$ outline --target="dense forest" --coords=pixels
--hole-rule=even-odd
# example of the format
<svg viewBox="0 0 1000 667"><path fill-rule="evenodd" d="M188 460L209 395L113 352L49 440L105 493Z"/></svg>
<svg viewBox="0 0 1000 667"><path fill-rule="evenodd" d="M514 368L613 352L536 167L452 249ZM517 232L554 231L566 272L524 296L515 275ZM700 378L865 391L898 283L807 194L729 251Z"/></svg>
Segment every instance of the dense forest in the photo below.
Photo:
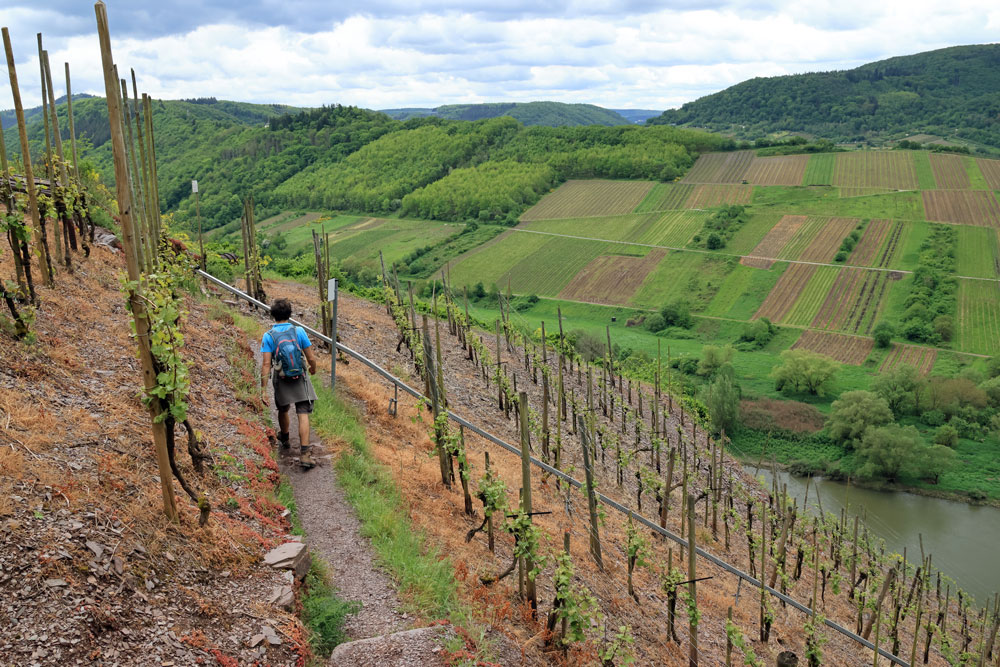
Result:
<svg viewBox="0 0 1000 667"><path fill-rule="evenodd" d="M692 126L731 133L740 138L755 139L772 133L805 132L837 141L880 141L927 133L948 139L1000 148L1000 44L953 47L871 63L851 70L752 79L664 113L646 123Z"/></svg>
<svg viewBox="0 0 1000 667"><path fill-rule="evenodd" d="M540 196L569 177L636 178L670 180L685 172L700 152L733 148L732 140L703 132L669 127L614 126L528 127L508 115L474 122L428 117L397 121L383 113L339 105L307 110L271 105L255 105L207 99L153 102L162 205L182 223L196 218L190 180L199 180L201 214L205 229L217 228L240 218L243 197L253 193L259 206L258 216L280 209L320 208L330 210L405 214L451 221L481 220L511 223ZM91 97L74 103L74 114L84 162L110 184L113 179L104 99ZM28 125L32 151L37 158L44 149L44 131L40 117ZM11 127L5 130L9 148L19 145ZM65 118L65 105L58 112Z"/></svg>
<svg viewBox="0 0 1000 667"><path fill-rule="evenodd" d="M446 119L474 121L504 116L512 117L527 126L540 125L555 127L560 126L602 125L609 126L629 124L632 120L615 111L590 104L572 104L544 101L523 103L495 103L446 105L435 108L413 108L387 109L383 112L397 120L406 120L410 118L432 116Z"/></svg>

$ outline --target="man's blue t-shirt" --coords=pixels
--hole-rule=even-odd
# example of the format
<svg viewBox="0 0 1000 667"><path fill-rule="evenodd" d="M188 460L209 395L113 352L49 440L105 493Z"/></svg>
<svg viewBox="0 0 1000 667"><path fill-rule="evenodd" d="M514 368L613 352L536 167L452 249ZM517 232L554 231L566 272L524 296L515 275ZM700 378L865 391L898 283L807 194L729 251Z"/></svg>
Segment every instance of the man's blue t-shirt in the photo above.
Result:
<svg viewBox="0 0 1000 667"><path fill-rule="evenodd" d="M262 353L269 353L273 355L276 351L276 344L269 332L263 335L260 351ZM312 344L303 328L295 326L298 343L303 350L311 346ZM287 330L293 326L290 322L283 323L274 325L273 329L278 332L282 332Z"/></svg>

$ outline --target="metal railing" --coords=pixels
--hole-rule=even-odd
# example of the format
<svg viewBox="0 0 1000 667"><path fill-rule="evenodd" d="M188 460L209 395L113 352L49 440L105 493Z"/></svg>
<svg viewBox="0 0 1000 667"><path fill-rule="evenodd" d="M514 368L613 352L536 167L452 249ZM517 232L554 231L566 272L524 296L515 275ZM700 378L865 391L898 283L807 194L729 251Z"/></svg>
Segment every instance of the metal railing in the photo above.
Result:
<svg viewBox="0 0 1000 667"><path fill-rule="evenodd" d="M400 389L418 399L426 398L418 391L365 356L338 342L334 343L331 339L315 329L294 319L288 319L292 323L301 327L310 334L331 345L335 344L336 349L357 360ZM814 613L811 608L786 595L701 548L696 546L695 553L712 564L736 576L757 588L763 587L768 593L794 608L808 615ZM594 492L599 501L623 514L631 516L650 530L688 549L688 541L631 510L620 503L599 492ZM504 441L448 409L447 414L451 420L512 453L521 456L521 449ZM196 270L197 274L214 284L247 301L256 307L268 310L268 305L204 271ZM530 462L547 473L560 479L575 488L582 488L584 483L530 455ZM825 625L872 651L876 648L874 644L832 620L823 618ZM879 646L879 655L902 667L909 667L909 663Z"/></svg>

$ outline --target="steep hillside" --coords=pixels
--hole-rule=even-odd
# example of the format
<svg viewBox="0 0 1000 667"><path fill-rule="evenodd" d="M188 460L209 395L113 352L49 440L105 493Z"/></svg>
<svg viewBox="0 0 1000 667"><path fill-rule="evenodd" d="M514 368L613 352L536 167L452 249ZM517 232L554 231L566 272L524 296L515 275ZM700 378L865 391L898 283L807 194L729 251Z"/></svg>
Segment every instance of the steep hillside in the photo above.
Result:
<svg viewBox="0 0 1000 667"><path fill-rule="evenodd" d="M732 133L739 137L752 139L780 132L805 132L840 141L897 139L921 133L1000 148L1000 44L953 47L870 63L851 70L753 79L665 112L647 123L688 125Z"/></svg>
<svg viewBox="0 0 1000 667"><path fill-rule="evenodd" d="M600 125L609 126L627 124L634 121L612 110L589 104L572 104L544 101L523 103L496 103L444 105L434 108L413 108L387 109L382 112L400 120L429 116L455 120L473 121L504 116L513 117L525 125L564 126ZM648 115L655 115L655 111Z"/></svg>

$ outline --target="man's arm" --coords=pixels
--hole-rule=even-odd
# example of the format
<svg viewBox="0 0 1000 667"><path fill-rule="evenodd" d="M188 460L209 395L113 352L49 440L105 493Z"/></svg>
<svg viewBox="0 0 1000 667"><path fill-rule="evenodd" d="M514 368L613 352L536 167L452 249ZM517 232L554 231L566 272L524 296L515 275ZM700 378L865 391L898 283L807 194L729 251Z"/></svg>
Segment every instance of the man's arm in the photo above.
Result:
<svg viewBox="0 0 1000 667"><path fill-rule="evenodd" d="M304 348L304 352L309 366L309 371L310 375L315 375L317 368L315 357L313 351L313 347L312 346Z"/></svg>
<svg viewBox="0 0 1000 667"><path fill-rule="evenodd" d="M272 359L272 354L268 352L263 352L262 355L261 378L261 390L262 394L266 392L267 381L270 375Z"/></svg>

